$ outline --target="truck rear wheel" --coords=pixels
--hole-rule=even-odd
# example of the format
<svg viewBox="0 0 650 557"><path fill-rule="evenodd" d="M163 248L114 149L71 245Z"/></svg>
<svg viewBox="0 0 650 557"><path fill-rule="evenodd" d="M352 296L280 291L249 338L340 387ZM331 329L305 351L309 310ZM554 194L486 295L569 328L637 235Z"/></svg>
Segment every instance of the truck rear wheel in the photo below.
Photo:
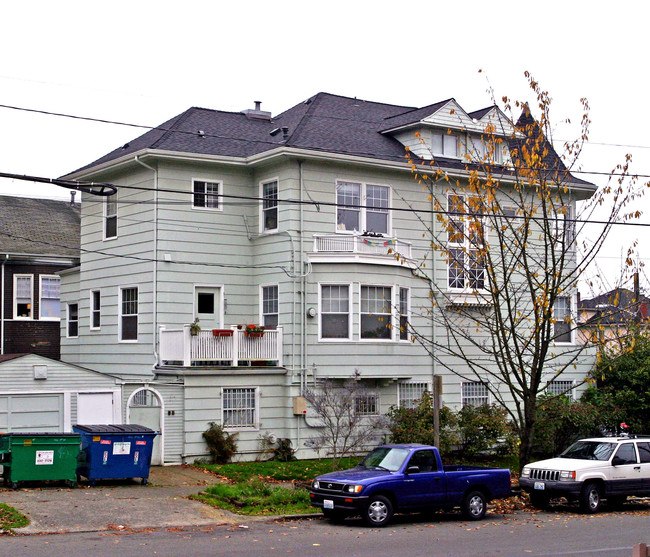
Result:
<svg viewBox="0 0 650 557"><path fill-rule="evenodd" d="M589 481L583 488L580 495L579 500L580 509L584 512L590 514L596 513L600 508L602 500L602 494L598 484Z"/></svg>
<svg viewBox="0 0 650 557"><path fill-rule="evenodd" d="M381 495L376 495L371 497L363 515L363 519L368 526L381 527L385 526L389 522L393 515L393 506L389 499Z"/></svg>
<svg viewBox="0 0 650 557"><path fill-rule="evenodd" d="M485 495L479 491L473 491L466 496L462 504L461 510L464 517L469 520L480 520L485 516L487 504Z"/></svg>

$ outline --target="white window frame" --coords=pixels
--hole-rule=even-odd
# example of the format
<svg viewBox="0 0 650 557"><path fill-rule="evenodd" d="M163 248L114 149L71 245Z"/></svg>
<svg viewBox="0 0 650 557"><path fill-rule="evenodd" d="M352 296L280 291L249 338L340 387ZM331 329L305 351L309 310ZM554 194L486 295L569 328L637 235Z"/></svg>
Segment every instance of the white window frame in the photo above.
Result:
<svg viewBox="0 0 650 557"><path fill-rule="evenodd" d="M461 384L461 407L469 406L473 406L477 407L490 404L490 393L486 384L478 381L463 381ZM465 387L472 388L470 387L478 388L480 387L485 389L485 395L473 393L465 394ZM481 400L485 399L485 403L475 404L469 401L476 400Z"/></svg>
<svg viewBox="0 0 650 557"><path fill-rule="evenodd" d="M90 290L90 300L89 305L90 309L89 322L89 330L101 330L101 290L97 289L98 290ZM97 326L94 325L94 316L97 315L99 320L99 325ZM95 302L95 294L97 294L99 303L97 308Z"/></svg>
<svg viewBox="0 0 650 557"><path fill-rule="evenodd" d="M60 300L60 288L61 280L58 275L39 275L39 320L46 321L60 321L61 317ZM43 294L43 285L44 279L54 279L58 281L58 288L59 294L58 298L45 298ZM59 309L58 316L52 317L43 316L43 299L50 299L52 300L57 299L59 302Z"/></svg>
<svg viewBox="0 0 650 557"><path fill-rule="evenodd" d="M549 382L546 388L547 394L552 395L560 395L568 397L568 399L572 401L575 400L575 381L571 380L554 380Z"/></svg>
<svg viewBox="0 0 650 557"><path fill-rule="evenodd" d="M478 253L483 247L475 248L475 243L471 241L470 217L471 213L466 212L467 204L466 197L477 197L450 192L447 196L447 213L449 221L449 230L446 244L448 252L448 257L446 278L447 290L454 293L470 294L476 292L485 292L487 279L484 266L483 271L483 287L471 287L472 280L469 276L470 271L478 276L479 265L471 266L472 252ZM456 259L453 255L454 250L464 258L460 266L462 274L463 286L451 286L450 273ZM462 199L463 214L456 212L452 213L450 201L450 197L457 197ZM462 241L455 241L451 239L453 229L458 227L462 224ZM481 225L483 229L483 235L487 236L487 231L485 219L481 219Z"/></svg>
<svg viewBox="0 0 650 557"><path fill-rule="evenodd" d="M79 303L77 302L67 303L66 312L66 338L79 338ZM75 335L70 334L70 327L72 323L76 323L77 334ZM71 319L71 307L76 305L76 311L77 315L75 320Z"/></svg>
<svg viewBox="0 0 650 557"><path fill-rule="evenodd" d="M449 133L445 130L432 130L431 135L431 151L434 156L438 155L447 158L461 159L461 137L457 131L453 131ZM450 147L454 142L455 144L455 152L451 152ZM439 138L439 143L435 140Z"/></svg>
<svg viewBox="0 0 650 557"><path fill-rule="evenodd" d="M252 387L221 387L221 424L225 431L258 431L260 428L260 390L258 386ZM253 392L254 408L247 407L235 408L225 408L225 395L226 391L244 391ZM254 421L253 424L237 425L227 425L225 417L227 411L238 411L236 410L245 411L243 412L253 410Z"/></svg>
<svg viewBox="0 0 650 557"><path fill-rule="evenodd" d="M273 178L260 182L260 196L261 200L260 205L260 224L259 229L261 234L271 234L279 232L279 195L280 191L279 186L279 177ZM265 195L265 187L272 184L275 184L276 188L276 197L267 199L275 199L275 205L271 207L265 207L266 196ZM275 210L276 216L276 224L275 228L266 228L266 211Z"/></svg>
<svg viewBox="0 0 650 557"><path fill-rule="evenodd" d="M335 197L337 206L335 213L335 227L336 233L347 234L361 234L367 230L367 212L375 212L386 213L387 217L387 231L380 233L384 237L392 237L392 187L386 184L365 182L361 182L357 180L343 179L337 179L335 185ZM354 185L359 186L359 197L358 216L359 230L353 230L341 229L338 220L338 188L342 185ZM378 187L387 189L388 195L387 203L388 207L384 210L374 211L367 206L367 193L368 187ZM349 210L355 210L353 205L346 206L342 205L340 206Z"/></svg>
<svg viewBox="0 0 650 557"><path fill-rule="evenodd" d="M397 330L396 334L397 338L396 340L400 342L411 342L409 337L408 326L402 331L401 317L404 315L402 311L402 299L401 295L402 291L406 291L406 314L405 314L407 325L410 323L411 315L411 288L397 285L396 287L397 307ZM403 334L405 338L401 338Z"/></svg>
<svg viewBox="0 0 650 557"><path fill-rule="evenodd" d="M380 397L379 393L368 393L364 394L360 394L356 395L354 400L355 408L355 415L361 417L372 417L379 416L381 412Z"/></svg>
<svg viewBox="0 0 650 557"><path fill-rule="evenodd" d="M417 404L425 392L432 393L431 385L429 382L423 381L405 381L398 384L398 408L403 408L412 409L417 407ZM405 391L408 389L412 389L416 388L423 387L420 398L416 399L411 397L412 396L407 397ZM414 393L409 393L407 394L411 395Z"/></svg>
<svg viewBox="0 0 650 557"><path fill-rule="evenodd" d="M201 178L192 178L191 184L192 204L192 209L200 211L223 211L223 197L224 193L223 188L223 181ZM205 202L208 196L216 196L217 207L196 205L196 196L203 196ZM195 183L202 183L205 185L209 184L213 185L217 185L217 193L207 193L204 188L204 192L195 192Z"/></svg>
<svg viewBox="0 0 650 557"><path fill-rule="evenodd" d="M18 320L34 320L34 274L14 274L13 281L13 319ZM18 279L29 279L30 290L29 305L29 316L18 316L18 298L17 293L18 283ZM21 300L26 299L21 297Z"/></svg>
<svg viewBox="0 0 650 557"><path fill-rule="evenodd" d="M576 341L575 320L576 313L575 308L574 296L567 295L569 296L560 296L556 297L553 309L553 315L555 322L553 325L553 335L555 344L561 346L567 346L574 345ZM556 305L559 299L568 300L569 306L569 314L571 317L571 322L565 324L569 326L568 334L570 335L570 340L566 341L557 340L556 336L559 336L556 330L556 326L562 322L565 316L561 316L561 321L556 314ZM562 333L563 337L566 333Z"/></svg>
<svg viewBox="0 0 650 557"><path fill-rule="evenodd" d="M394 313L393 308L395 308L394 298L395 294L395 287L391 285L379 284L371 284L361 283L359 286L359 294L358 317L359 329L358 334L360 342L393 342L395 339L395 330L393 314ZM388 313L377 313L377 315L388 315L388 321L387 325L390 335L388 338L369 337L362 337L362 319L363 315L373 315L373 312L363 312L362 309L363 304L362 297L363 288L381 288L388 289L390 293L390 298L388 301Z"/></svg>
<svg viewBox="0 0 650 557"><path fill-rule="evenodd" d="M279 284L275 283L271 283L269 284L264 284L260 285L259 290L259 317L260 315L259 323L266 327L265 319L267 315L271 316L272 315L276 316L277 326L279 326ZM265 289L269 289L270 288L276 288L277 297L275 298L276 310L275 312L266 312L265 302L267 301L264 296Z"/></svg>
<svg viewBox="0 0 650 557"><path fill-rule="evenodd" d="M119 305L118 310L118 342L123 343L137 343L139 336L139 327L140 319L139 315L140 305L140 296L139 287L136 285L130 285L126 286L119 287L119 294L118 301ZM137 298L136 297L137 311L135 314L127 314L123 313L124 292L128 290L135 290ZM123 339L123 318L128 317L133 317L134 315L136 319L136 339Z"/></svg>
<svg viewBox="0 0 650 557"><path fill-rule="evenodd" d="M104 241L117 239L119 232L118 223L119 225L118 214L118 191L115 194L105 197L103 201L103 239ZM108 224L113 218L115 222L115 234L110 236L107 234L108 230ZM114 212L109 213L109 207L114 206Z"/></svg>
<svg viewBox="0 0 650 557"><path fill-rule="evenodd" d="M352 340L353 292L353 287L352 283L332 282L319 283L318 296L318 300L319 310L318 314L319 318L318 327L319 337L319 341L326 342L349 342ZM347 337L339 337L335 338L329 337L323 337L322 332L323 304L323 296L322 298L323 287L329 287L331 286L345 286L348 290L348 309L347 313L348 319L348 332ZM327 314L338 314L343 315L343 312L327 312Z"/></svg>

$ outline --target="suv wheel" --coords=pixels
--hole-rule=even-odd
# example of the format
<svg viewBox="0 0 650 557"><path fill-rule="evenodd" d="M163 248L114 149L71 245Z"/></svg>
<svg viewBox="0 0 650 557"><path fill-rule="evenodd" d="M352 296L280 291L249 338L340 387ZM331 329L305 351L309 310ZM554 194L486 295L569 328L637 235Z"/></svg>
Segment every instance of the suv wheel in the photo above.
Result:
<svg viewBox="0 0 650 557"><path fill-rule="evenodd" d="M579 500L580 507L583 512L590 514L596 513L600 508L602 501L602 493L597 483L589 482L582 489Z"/></svg>

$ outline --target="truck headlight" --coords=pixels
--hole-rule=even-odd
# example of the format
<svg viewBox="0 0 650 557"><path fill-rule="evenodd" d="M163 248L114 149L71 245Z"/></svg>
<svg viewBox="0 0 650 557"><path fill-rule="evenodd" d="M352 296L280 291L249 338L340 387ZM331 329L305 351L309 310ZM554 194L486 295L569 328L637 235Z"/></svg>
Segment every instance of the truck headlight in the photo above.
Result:
<svg viewBox="0 0 650 557"><path fill-rule="evenodd" d="M522 471L521 473L521 477L529 477L530 475L530 468L527 466L525 466Z"/></svg>
<svg viewBox="0 0 650 557"><path fill-rule="evenodd" d="M316 478L312 483L312 488L318 490L320 486L319 487L319 482Z"/></svg>
<svg viewBox="0 0 650 557"><path fill-rule="evenodd" d="M568 481L575 480L576 478L576 472L574 471L561 471L560 474L560 480L563 481Z"/></svg>
<svg viewBox="0 0 650 557"><path fill-rule="evenodd" d="M363 487L362 485L354 484L349 484L351 485L346 485L345 490L348 493L358 493L362 491Z"/></svg>

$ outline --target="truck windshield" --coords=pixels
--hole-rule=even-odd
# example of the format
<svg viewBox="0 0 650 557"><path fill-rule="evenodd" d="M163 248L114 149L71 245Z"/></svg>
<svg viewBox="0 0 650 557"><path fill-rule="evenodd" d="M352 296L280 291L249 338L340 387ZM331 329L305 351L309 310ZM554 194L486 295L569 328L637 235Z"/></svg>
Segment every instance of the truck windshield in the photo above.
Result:
<svg viewBox="0 0 650 557"><path fill-rule="evenodd" d="M406 449L381 447L373 450L361 461L360 466L366 468L384 469L393 472L400 469L409 453L410 452Z"/></svg>
<svg viewBox="0 0 650 557"><path fill-rule="evenodd" d="M562 458L567 458L589 460L597 460L606 461L609 459L615 448L616 444L608 442L586 441L578 441L565 450L560 456Z"/></svg>

